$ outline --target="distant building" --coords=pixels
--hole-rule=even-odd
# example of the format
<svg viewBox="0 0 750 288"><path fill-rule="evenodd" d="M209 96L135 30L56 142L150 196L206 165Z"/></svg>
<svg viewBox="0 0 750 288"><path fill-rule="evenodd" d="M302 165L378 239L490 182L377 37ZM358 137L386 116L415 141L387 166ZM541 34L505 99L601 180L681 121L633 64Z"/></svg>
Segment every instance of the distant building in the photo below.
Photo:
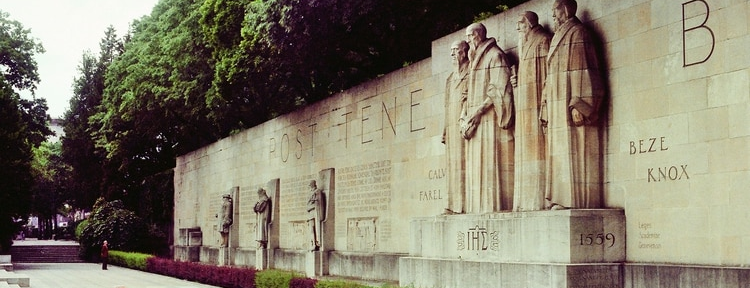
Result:
<svg viewBox="0 0 750 288"><path fill-rule="evenodd" d="M50 129L55 133L55 134L48 137L48 141L53 142L61 141L60 140L60 138L64 135L63 126L63 120L58 118L52 118L49 124Z"/></svg>

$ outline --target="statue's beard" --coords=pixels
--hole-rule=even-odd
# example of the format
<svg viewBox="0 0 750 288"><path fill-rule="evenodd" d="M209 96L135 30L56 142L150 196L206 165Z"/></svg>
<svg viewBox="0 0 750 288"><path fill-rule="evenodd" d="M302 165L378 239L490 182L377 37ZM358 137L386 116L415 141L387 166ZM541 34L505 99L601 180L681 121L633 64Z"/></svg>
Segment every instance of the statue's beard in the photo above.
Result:
<svg viewBox="0 0 750 288"><path fill-rule="evenodd" d="M555 32L561 27L564 22L562 19L556 18L553 21L553 28L555 31Z"/></svg>

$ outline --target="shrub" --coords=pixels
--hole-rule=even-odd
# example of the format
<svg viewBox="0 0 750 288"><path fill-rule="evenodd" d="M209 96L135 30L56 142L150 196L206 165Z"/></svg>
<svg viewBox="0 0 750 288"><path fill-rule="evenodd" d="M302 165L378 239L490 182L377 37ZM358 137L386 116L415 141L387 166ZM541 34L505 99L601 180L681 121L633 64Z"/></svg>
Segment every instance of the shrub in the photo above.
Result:
<svg viewBox="0 0 750 288"><path fill-rule="evenodd" d="M109 260L111 264L138 270L146 271L147 265L147 259L155 256L142 253L133 252L113 251L109 251Z"/></svg>
<svg viewBox="0 0 750 288"><path fill-rule="evenodd" d="M292 288L315 288L318 281L316 279L306 278L292 278L289 287Z"/></svg>
<svg viewBox="0 0 750 288"><path fill-rule="evenodd" d="M84 228L89 225L89 223L88 219L85 219L78 222L77 221L76 227L74 232L74 236L77 241L80 241L81 239L81 235L83 231Z"/></svg>
<svg viewBox="0 0 750 288"><path fill-rule="evenodd" d="M122 202L118 200L106 203L101 197L94 206L94 210L86 225L82 225L79 241L81 249L81 256L85 259L92 260L97 258L101 245L104 240L108 241L110 250L117 250L136 251L143 252L148 250L149 237L147 232L149 227L133 212L123 208Z"/></svg>
<svg viewBox="0 0 750 288"><path fill-rule="evenodd" d="M358 283L345 281L335 280L321 280L314 286L317 288L367 288L371 286L369 286L363 285Z"/></svg>
<svg viewBox="0 0 750 288"><path fill-rule="evenodd" d="M221 267L190 262L183 262L167 259L155 257L147 258L146 271L149 272L196 282L228 288L254 288L255 284L256 270L251 268L227 267Z"/></svg>
<svg viewBox="0 0 750 288"><path fill-rule="evenodd" d="M292 278L299 274L293 272L277 270L264 270L258 272L255 279L255 284L257 288L286 288L290 287L290 283Z"/></svg>

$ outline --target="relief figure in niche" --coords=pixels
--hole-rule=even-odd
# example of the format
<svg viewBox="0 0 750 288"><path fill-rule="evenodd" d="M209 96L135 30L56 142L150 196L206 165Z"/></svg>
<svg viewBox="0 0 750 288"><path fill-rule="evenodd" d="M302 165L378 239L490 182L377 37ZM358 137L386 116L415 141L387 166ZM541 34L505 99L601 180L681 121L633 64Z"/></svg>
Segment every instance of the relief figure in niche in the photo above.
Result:
<svg viewBox="0 0 750 288"><path fill-rule="evenodd" d="M445 127L443 131L442 142L446 147L446 152L448 175L448 208L446 208L446 214L459 214L464 213L465 187L465 176L464 172L465 166L464 159L465 139L462 137L459 120L462 109L466 102L468 90L468 56L469 44L465 41L457 41L452 43L451 48L451 56L454 70L448 77L446 81L445 94Z"/></svg>
<svg viewBox="0 0 750 288"><path fill-rule="evenodd" d="M466 196L465 207L467 213L485 213L512 209L514 144L513 139L513 103L512 86L509 80L511 74L506 55L498 46L494 38L487 38L485 25L479 23L475 23L466 28L467 41L470 45L469 58L469 71L467 100L462 113L461 124L462 134L466 140Z"/></svg>
<svg viewBox="0 0 750 288"><path fill-rule="evenodd" d="M577 3L573 0L555 0L552 11L555 32L550 43L550 50L547 57L547 77L544 89L541 119L547 126L546 141L547 145L546 182L545 196L548 209L579 208L602 208L602 176L599 128L600 104L605 93L599 67L599 61L592 40L592 36L576 16Z"/></svg>
<svg viewBox="0 0 750 288"><path fill-rule="evenodd" d="M311 195L307 203L308 221L307 221L311 237L311 242L310 251L317 251L320 249L322 238L322 224L325 220L326 216L326 199L322 189L318 188L315 180L311 180L309 185L311 193Z"/></svg>
<svg viewBox="0 0 750 288"><path fill-rule="evenodd" d="M221 240L220 247L228 247L228 237L233 220L233 205L231 196L228 194L223 195L223 200L221 208L221 213L219 219L219 231L221 236Z"/></svg>
<svg viewBox="0 0 750 288"><path fill-rule="evenodd" d="M539 119L542 100L542 93L547 72L546 58L549 50L551 34L546 31L538 22L538 15L530 10L520 14L517 24L517 29L519 33L518 57L519 59L517 75L511 76L511 81L518 90L514 95L515 113L515 169L513 211L528 211L543 210L545 206L544 196L545 178L545 144L543 128Z"/></svg>
<svg viewBox="0 0 750 288"><path fill-rule="evenodd" d="M268 238L269 232L271 228L272 220L272 204L271 200L268 196L265 189L261 188L257 189L258 200L254 206L254 211L256 214L256 240L258 243L258 248L263 249L267 248Z"/></svg>

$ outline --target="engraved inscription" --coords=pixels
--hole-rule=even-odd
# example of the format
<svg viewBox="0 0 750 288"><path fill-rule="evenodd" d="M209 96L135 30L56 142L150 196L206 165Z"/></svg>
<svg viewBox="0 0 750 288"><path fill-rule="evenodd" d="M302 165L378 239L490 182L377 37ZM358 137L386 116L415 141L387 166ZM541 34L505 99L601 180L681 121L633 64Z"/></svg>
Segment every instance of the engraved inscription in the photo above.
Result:
<svg viewBox="0 0 750 288"><path fill-rule="evenodd" d="M499 231L488 231L487 228L481 227L477 225L476 227L470 228L465 232L458 232L457 239L457 250L480 251L484 251L491 250L495 251L499 250Z"/></svg>
<svg viewBox="0 0 750 288"><path fill-rule="evenodd" d="M309 197L309 182L314 179L312 174L304 175L281 180L281 196L279 202L280 213L285 217L289 217L291 221L305 219L307 212L306 208L307 200Z"/></svg>
<svg viewBox="0 0 750 288"><path fill-rule="evenodd" d="M660 167L652 167L646 169L647 182L656 182L669 181L686 180L690 179L687 168L688 165L679 164ZM629 154L632 155L661 152L669 150L666 139L663 135L662 137L652 137L645 139L640 139L632 141L629 141Z"/></svg>
<svg viewBox="0 0 750 288"><path fill-rule="evenodd" d="M680 167L675 166L652 168L648 168L647 172L648 174L648 182L674 181L681 180L689 180L690 178L687 172L687 165L680 165Z"/></svg>
<svg viewBox="0 0 750 288"><path fill-rule="evenodd" d="M569 287L586 288L621 288L621 280L616 269L612 269L608 267L577 267L575 268L571 268L568 275L568 279Z"/></svg>
<svg viewBox="0 0 750 288"><path fill-rule="evenodd" d="M422 201L442 200L442 193L440 189L436 190L419 191L419 200Z"/></svg>
<svg viewBox="0 0 750 288"><path fill-rule="evenodd" d="M588 234L580 234L580 246L603 246L608 248L614 246L616 241L616 236L612 233L592 233Z"/></svg>
<svg viewBox="0 0 750 288"><path fill-rule="evenodd" d="M392 173L392 166L390 160L383 160L360 165L342 168L336 176L338 185L337 190L337 204L336 209L344 213L357 212L382 211L390 211L390 204L392 193L391 181Z"/></svg>
<svg viewBox="0 0 750 288"><path fill-rule="evenodd" d="M629 149L630 155L657 152L662 151L666 151L669 149L666 145L665 141L667 137L659 137L661 138L656 138L640 139L636 141L630 141L630 147Z"/></svg>
<svg viewBox="0 0 750 288"><path fill-rule="evenodd" d="M290 231L289 235L292 242L291 244L292 248L300 250L309 248L311 243L308 243L312 237L307 235L310 228L308 226L307 221L292 221L290 227Z"/></svg>
<svg viewBox="0 0 750 288"><path fill-rule="evenodd" d="M715 45L715 36L711 28L705 25L709 18L709 14L710 8L708 4L705 0L694 0L682 3L683 47L683 67L686 67L706 62L712 55ZM706 48L700 50L700 46L706 46L710 44L710 49ZM697 39L692 41L689 39Z"/></svg>
<svg viewBox="0 0 750 288"><path fill-rule="evenodd" d="M660 233L656 233L652 230L654 225L651 223L640 223L639 221L638 226L639 232L638 236L640 240L639 239L638 248L641 249L661 249L662 247L660 240Z"/></svg>

